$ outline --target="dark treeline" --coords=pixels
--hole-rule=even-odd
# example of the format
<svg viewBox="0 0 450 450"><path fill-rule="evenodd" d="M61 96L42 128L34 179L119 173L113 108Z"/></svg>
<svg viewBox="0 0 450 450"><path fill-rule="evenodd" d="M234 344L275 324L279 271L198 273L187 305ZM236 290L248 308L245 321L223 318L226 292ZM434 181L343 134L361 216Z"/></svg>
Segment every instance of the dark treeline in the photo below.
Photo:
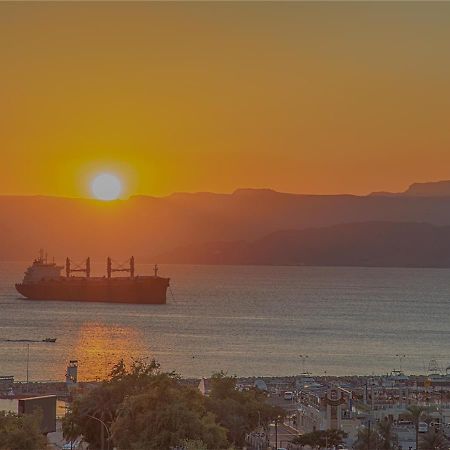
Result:
<svg viewBox="0 0 450 450"><path fill-rule="evenodd" d="M245 435L256 428L259 424L266 425L275 418L283 415L283 410L266 404L266 395L256 389L242 391L236 390L236 378L220 373L214 375L211 379L211 393L205 397L195 388L185 385L176 373L167 373L161 372L158 364L154 361L149 364L141 361L133 362L128 370L123 361L119 361L114 367L108 379L84 394L76 397L69 412L63 420L63 431L66 439L73 440L82 437L92 450L100 449L109 439L109 448L116 448L120 450L163 450L178 446L185 446L189 448L190 443L195 442L194 447L209 449L228 449L244 445ZM102 431L103 425L99 420L105 423L106 429Z"/></svg>

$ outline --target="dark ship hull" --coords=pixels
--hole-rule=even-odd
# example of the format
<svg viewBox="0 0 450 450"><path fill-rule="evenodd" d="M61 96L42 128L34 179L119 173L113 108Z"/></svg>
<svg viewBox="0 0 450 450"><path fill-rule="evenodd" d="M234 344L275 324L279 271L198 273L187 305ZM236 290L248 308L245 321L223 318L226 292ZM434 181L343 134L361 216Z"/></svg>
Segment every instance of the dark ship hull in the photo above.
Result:
<svg viewBox="0 0 450 450"><path fill-rule="evenodd" d="M34 282L15 284L17 291L29 300L54 301L102 302L115 303L152 304L166 304L166 292L169 285L169 278L146 276L137 276L132 278L126 277L109 278L95 277L88 278L76 277L43 280Z"/></svg>

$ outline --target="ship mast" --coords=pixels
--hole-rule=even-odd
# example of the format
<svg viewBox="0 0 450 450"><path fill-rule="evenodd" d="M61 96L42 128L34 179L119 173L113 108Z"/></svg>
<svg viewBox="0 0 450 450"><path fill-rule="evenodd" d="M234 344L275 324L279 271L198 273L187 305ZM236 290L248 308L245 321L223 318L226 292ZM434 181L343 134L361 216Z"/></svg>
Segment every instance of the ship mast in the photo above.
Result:
<svg viewBox="0 0 450 450"><path fill-rule="evenodd" d="M89 278L91 272L90 257L89 257L85 260L85 264L84 266L80 266L78 265L73 268L71 266L71 262L70 258L66 258L66 277L70 277L71 273L76 272L83 272L85 273L87 278Z"/></svg>
<svg viewBox="0 0 450 450"><path fill-rule="evenodd" d="M130 274L130 278L134 278L135 274L135 261L134 256L131 256L131 257L128 262L128 265L126 266L119 264L115 267L113 267L111 256L107 258L107 278L111 278L113 272L129 272Z"/></svg>

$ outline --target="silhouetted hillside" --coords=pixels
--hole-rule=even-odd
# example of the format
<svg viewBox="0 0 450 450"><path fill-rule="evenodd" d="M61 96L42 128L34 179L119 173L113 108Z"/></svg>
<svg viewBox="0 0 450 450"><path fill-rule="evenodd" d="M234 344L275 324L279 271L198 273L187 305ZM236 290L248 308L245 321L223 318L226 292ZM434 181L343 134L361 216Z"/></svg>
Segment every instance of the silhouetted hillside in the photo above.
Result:
<svg viewBox="0 0 450 450"><path fill-rule="evenodd" d="M245 264L337 266L375 266L398 267L450 267L450 226L441 227L427 224L411 223L371 222L339 225L322 228L312 228L295 231L279 231L252 242L208 243L200 245L191 245L160 256L161 262L209 264Z"/></svg>
<svg viewBox="0 0 450 450"><path fill-rule="evenodd" d="M375 192L370 195L375 196L400 196L423 197L450 197L450 181L444 179L444 181L417 183L411 184L405 192L395 193L387 192L383 191L379 192Z"/></svg>
<svg viewBox="0 0 450 450"><path fill-rule="evenodd" d="M450 196L450 181L438 181L440 182L418 183L414 183L405 191L404 195L415 196L428 196L432 197L441 196Z"/></svg>
<svg viewBox="0 0 450 450"><path fill-rule="evenodd" d="M0 259L5 260L29 260L41 246L59 259L68 255L78 259L89 255L100 259L108 255L118 259L128 257L131 253L140 261L154 262L156 255L187 245L195 245L209 242L254 241L278 230L314 228L348 223L378 221L405 222L420 222L438 225L450 225L450 197L376 196L359 196L345 195L323 196L289 194L266 190L243 189L230 194L195 193L191 194L180 193L161 198L137 196L128 200L109 203L91 200L45 197L22 197L6 196L0 197Z"/></svg>

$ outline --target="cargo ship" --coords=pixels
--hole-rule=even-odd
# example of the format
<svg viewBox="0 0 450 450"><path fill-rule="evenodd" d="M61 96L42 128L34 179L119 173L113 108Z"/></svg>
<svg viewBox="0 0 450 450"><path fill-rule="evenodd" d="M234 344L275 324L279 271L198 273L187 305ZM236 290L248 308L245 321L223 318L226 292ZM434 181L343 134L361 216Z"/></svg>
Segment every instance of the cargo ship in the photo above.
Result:
<svg viewBox="0 0 450 450"><path fill-rule="evenodd" d="M91 261L88 257L82 265L73 265L68 257L65 266L58 265L54 262L49 262L42 250L39 255L27 269L22 282L15 285L17 291L29 300L54 301L101 302L114 303L155 304L166 304L166 293L171 279L158 276L158 265L154 266L154 276L141 276L135 275L135 264L134 257L130 258L126 265L113 266L112 258L108 257L106 264L106 277L91 277ZM128 272L128 276L112 276L116 272ZM82 275L74 275L75 272L82 273ZM61 275L64 268L66 275Z"/></svg>

